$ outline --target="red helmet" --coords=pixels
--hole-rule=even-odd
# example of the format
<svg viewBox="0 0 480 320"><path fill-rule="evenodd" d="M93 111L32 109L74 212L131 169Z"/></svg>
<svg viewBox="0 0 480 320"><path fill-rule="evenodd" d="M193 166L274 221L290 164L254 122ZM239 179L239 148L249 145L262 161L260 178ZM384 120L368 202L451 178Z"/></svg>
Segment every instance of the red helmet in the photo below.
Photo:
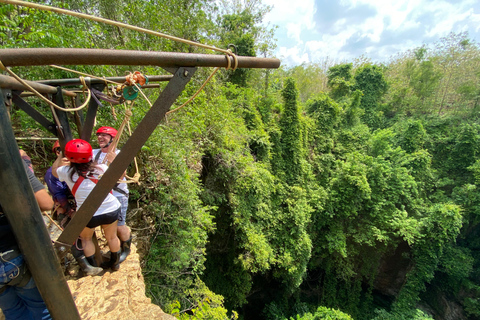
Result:
<svg viewBox="0 0 480 320"><path fill-rule="evenodd" d="M113 137L111 138L114 138L116 136L117 132L117 130L111 127L108 127L104 126L99 128L96 133L97 135L101 133L107 134Z"/></svg>
<svg viewBox="0 0 480 320"><path fill-rule="evenodd" d="M75 163L89 163L92 159L92 148L90 144L86 141L81 139L73 139L68 142L65 147L65 154L69 161Z"/></svg>
<svg viewBox="0 0 480 320"><path fill-rule="evenodd" d="M60 148L60 145L59 140L56 140L52 148L52 152L53 152L55 153L57 148Z"/></svg>

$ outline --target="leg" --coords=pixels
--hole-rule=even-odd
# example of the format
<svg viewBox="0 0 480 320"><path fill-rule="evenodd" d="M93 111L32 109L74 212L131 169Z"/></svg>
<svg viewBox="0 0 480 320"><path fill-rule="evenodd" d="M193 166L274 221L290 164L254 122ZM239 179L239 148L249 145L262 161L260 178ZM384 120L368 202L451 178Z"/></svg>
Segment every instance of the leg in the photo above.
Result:
<svg viewBox="0 0 480 320"><path fill-rule="evenodd" d="M117 235L121 242L121 248L120 263L124 261L130 253L130 247L132 239L131 235L131 231L129 227L125 224L126 222L126 215L128 207L128 197L120 194L116 196L121 205L121 212L119 216L117 228Z"/></svg>
<svg viewBox="0 0 480 320"><path fill-rule="evenodd" d="M4 285L14 280L19 276L20 268L24 263L23 256L20 255L9 261L4 260L2 256L0 259L0 268L2 272L0 276L0 283L2 283L0 290L0 306L7 320L12 319L30 319L32 316L24 302L18 295L14 286Z"/></svg>
<svg viewBox="0 0 480 320"><path fill-rule="evenodd" d="M131 232L129 227L125 225L118 225L117 228L117 234L119 239L123 242L124 242L130 239L131 235Z"/></svg>
<svg viewBox="0 0 480 320"><path fill-rule="evenodd" d="M16 290L15 292L15 287L5 286L5 291L0 294L0 307L5 315L5 319L9 320L10 319L31 319L31 314L22 299L18 296Z"/></svg>
<svg viewBox="0 0 480 320"><path fill-rule="evenodd" d="M106 262L102 263L101 267L105 269L110 268L114 271L119 270L120 249L120 241L117 236L117 220L115 222L109 225L102 225L102 228L104 231L107 242L110 248L110 260Z"/></svg>
<svg viewBox="0 0 480 320"><path fill-rule="evenodd" d="M114 252L118 252L120 249L120 241L118 237L117 236L117 221L114 222L108 225L103 225L101 226L104 232L106 240L108 244L111 251Z"/></svg>
<svg viewBox="0 0 480 320"><path fill-rule="evenodd" d="M103 271L103 269L96 266L95 260L93 255L86 258L83 252L84 251L79 250L76 248L76 244L74 244L71 248L72 255L74 256L77 262L81 268L83 272L84 275L92 275L90 276L96 275Z"/></svg>
<svg viewBox="0 0 480 320"><path fill-rule="evenodd" d="M39 292L34 281L33 276L30 280L26 285L22 287L13 287L18 295L22 300L33 316L32 319L45 320L52 319L46 306L44 301ZM24 319L22 318L16 318L19 319Z"/></svg>
<svg viewBox="0 0 480 320"><path fill-rule="evenodd" d="M88 257L95 254L95 247L93 241L91 240L95 230L94 228L92 229L88 227L84 228L80 234L80 237L82 241L84 254Z"/></svg>
<svg viewBox="0 0 480 320"><path fill-rule="evenodd" d="M128 207L128 197L124 195L119 195L115 198L120 202L121 206L121 210L120 214L118 218L117 231L117 236L119 237L120 241L124 242L130 239L131 235L131 233L130 229L126 224L126 215Z"/></svg>

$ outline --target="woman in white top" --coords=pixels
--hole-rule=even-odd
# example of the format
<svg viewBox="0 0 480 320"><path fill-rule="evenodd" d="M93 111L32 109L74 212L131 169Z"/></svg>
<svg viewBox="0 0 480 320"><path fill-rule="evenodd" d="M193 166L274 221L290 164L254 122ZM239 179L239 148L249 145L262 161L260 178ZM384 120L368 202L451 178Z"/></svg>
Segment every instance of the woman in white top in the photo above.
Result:
<svg viewBox="0 0 480 320"><path fill-rule="evenodd" d="M87 141L80 139L75 139L68 142L65 147L65 158L60 154L52 167L52 174L57 177L60 181L65 181L72 192L76 201L78 210L95 186L98 180L99 175L103 174L108 168L106 165L99 165L92 161L92 147ZM102 268L111 268L117 271L119 267L120 249L120 241L117 235L117 224L118 218L121 208L119 201L110 192L95 213L87 225L80 234L80 238L82 242L84 253L90 263L94 263L95 246L92 240L96 226L100 226L103 229L107 243L110 248L111 254L110 261L102 264Z"/></svg>

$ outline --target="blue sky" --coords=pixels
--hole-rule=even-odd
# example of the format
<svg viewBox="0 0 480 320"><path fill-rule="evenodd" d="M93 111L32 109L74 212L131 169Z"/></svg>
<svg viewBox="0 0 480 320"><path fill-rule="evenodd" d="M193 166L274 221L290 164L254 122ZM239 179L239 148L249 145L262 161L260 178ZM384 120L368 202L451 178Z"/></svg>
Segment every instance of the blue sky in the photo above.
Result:
<svg viewBox="0 0 480 320"><path fill-rule="evenodd" d="M290 67L306 62L322 62L327 58L338 62L349 61L364 54L375 61L382 62L397 53L418 47L424 44L431 44L453 32L457 33L467 31L470 38L480 44L480 0L313 0L263 0L264 4L273 6L272 10L263 20L270 25L277 25L276 37L278 47L274 55L282 60L282 65Z"/></svg>

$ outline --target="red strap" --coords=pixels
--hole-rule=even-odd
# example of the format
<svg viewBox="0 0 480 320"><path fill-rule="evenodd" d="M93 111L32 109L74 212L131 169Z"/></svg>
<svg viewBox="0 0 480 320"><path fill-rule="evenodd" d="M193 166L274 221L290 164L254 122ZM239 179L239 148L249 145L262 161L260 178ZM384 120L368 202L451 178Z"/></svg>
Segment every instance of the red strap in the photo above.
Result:
<svg viewBox="0 0 480 320"><path fill-rule="evenodd" d="M84 178L83 176L79 176L79 177L75 183L71 191L72 191L73 196L75 196L77 190L81 183L83 182Z"/></svg>
<svg viewBox="0 0 480 320"><path fill-rule="evenodd" d="M73 196L75 196L77 190L80 185L85 179L83 176L79 176L79 177L75 183L73 187L71 193L72 191ZM98 183L98 179L88 178L90 180L96 184ZM109 192L113 194L112 190Z"/></svg>

